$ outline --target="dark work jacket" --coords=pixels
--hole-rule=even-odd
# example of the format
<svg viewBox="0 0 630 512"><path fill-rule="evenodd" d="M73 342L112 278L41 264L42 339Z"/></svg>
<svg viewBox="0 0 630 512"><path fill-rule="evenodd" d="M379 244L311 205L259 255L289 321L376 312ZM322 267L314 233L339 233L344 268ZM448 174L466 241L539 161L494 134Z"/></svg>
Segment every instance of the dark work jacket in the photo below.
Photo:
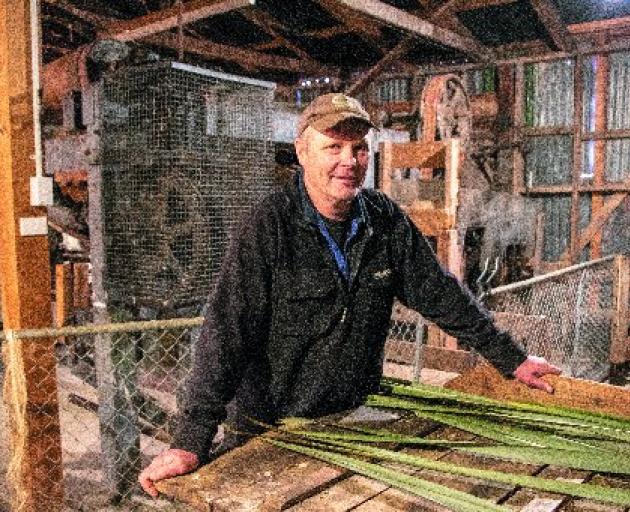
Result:
<svg viewBox="0 0 630 512"><path fill-rule="evenodd" d="M383 348L389 325L394 297L480 353L507 376L527 357L506 333L499 332L477 301L453 276L442 269L428 243L400 208L382 193L363 189L355 199L354 210L360 221L359 231L347 250L352 279L346 284L317 224L317 216L303 186L300 171L290 185L260 202L234 233L211 296L182 403L173 445L205 458L218 425L226 416L226 405L232 398L238 412L267 422L286 416L319 416L360 405L366 395L377 390L382 373Z"/></svg>

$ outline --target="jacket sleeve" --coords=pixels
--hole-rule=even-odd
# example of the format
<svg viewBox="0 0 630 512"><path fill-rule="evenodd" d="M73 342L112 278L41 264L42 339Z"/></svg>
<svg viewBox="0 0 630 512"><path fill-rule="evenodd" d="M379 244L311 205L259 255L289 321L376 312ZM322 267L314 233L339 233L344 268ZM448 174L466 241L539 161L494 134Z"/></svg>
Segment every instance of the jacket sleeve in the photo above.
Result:
<svg viewBox="0 0 630 512"><path fill-rule="evenodd" d="M196 453L202 462L206 461L218 424L226 418L226 405L234 395L257 344L264 343L268 334L268 314L271 277L273 237L269 209L261 205L254 208L233 234L209 299L206 316L194 350L191 370L180 398L178 419L175 426L172 447Z"/></svg>
<svg viewBox="0 0 630 512"><path fill-rule="evenodd" d="M510 335L497 329L490 315L464 285L459 282L454 276L442 268L426 239L410 220L397 206L393 205L393 249L397 282L396 294L399 300L408 307L415 310L464 344L475 349L505 376L510 377L514 371L527 357L523 350L513 341Z"/></svg>

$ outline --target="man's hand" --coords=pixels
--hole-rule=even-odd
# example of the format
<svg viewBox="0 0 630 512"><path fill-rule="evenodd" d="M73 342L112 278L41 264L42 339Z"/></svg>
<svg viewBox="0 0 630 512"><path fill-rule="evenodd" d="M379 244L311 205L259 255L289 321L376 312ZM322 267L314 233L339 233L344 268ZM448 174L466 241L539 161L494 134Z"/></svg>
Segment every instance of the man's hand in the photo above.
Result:
<svg viewBox="0 0 630 512"><path fill-rule="evenodd" d="M180 449L168 449L153 459L149 466L142 471L138 478L139 483L144 490L154 498L158 497L158 492L154 484L154 482L167 478L178 476L193 471L199 466L199 460L196 454Z"/></svg>
<svg viewBox="0 0 630 512"><path fill-rule="evenodd" d="M551 394L555 391L552 386L541 379L542 375L553 374L557 375L561 373L561 369L548 363L544 358L535 356L529 356L513 373L516 379L532 388L541 389Z"/></svg>

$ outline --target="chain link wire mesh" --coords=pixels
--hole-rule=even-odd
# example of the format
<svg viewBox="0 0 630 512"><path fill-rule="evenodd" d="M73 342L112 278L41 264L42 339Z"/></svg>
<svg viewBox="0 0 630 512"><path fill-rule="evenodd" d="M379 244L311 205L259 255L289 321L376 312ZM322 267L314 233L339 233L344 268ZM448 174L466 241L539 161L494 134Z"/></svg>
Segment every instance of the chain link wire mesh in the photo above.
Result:
<svg viewBox="0 0 630 512"><path fill-rule="evenodd" d="M404 306L398 300L393 305L389 331L386 340L384 356L384 376L399 378L404 380L419 381L422 361L422 345L425 339L426 325L420 314Z"/></svg>
<svg viewBox="0 0 630 512"><path fill-rule="evenodd" d="M54 426L56 422L54 402L58 404L63 476L63 490L65 510L91 511L108 509L114 503L123 503L117 510L190 510L183 505L145 499L136 482L137 474L155 456L168 447L171 437L172 421L177 412L176 395L188 372L193 344L198 335L202 318L138 322L46 330L45 337L56 339L53 349L56 360L56 374L52 376L56 381L57 395L42 411L36 412ZM8 472L16 441L9 434L9 400L13 399L13 394L0 400L0 510L9 510L9 504L14 493ZM29 331L15 331L15 339L6 339L3 344L20 343L26 349L44 344L44 335L20 338ZM26 374L34 388L51 386L46 377L35 369ZM0 370L0 380L4 380L10 362L6 359ZM102 359L109 360L110 372ZM56 451L51 448L49 458Z"/></svg>
<svg viewBox="0 0 630 512"><path fill-rule="evenodd" d="M94 325L32 331L14 331L14 339L5 339L2 344L19 343L27 347L41 347L46 339L55 339L51 346L56 364L55 376L42 375L36 369L27 376L34 386L50 387L50 377L56 382L57 390L56 401L59 412L64 503L67 510L89 511L106 509L114 503L120 503L118 510L189 510L186 506L160 500L156 502L146 499L136 483L137 473L168 446L171 439L172 421L177 413L177 398L189 370L195 341L199 334L202 318L196 318L117 323L100 326ZM414 361L418 362L423 326L420 315L396 303L393 310L385 361L411 369ZM7 470L15 442L10 436L8 402L12 398L0 395L0 510L8 509L14 491ZM54 406L40 411L52 424L56 423ZM4 380L6 369L11 362L6 360L0 367L0 381ZM391 376L412 379L414 375L389 372Z"/></svg>
<svg viewBox="0 0 630 512"><path fill-rule="evenodd" d="M214 72L180 63L157 63L134 68L125 68L106 77L103 82L101 146L103 205L105 250L108 270L104 280L112 303L176 307L204 303L213 276L218 269L227 244L228 234L255 202L273 188L273 164L272 121L273 84Z"/></svg>
<svg viewBox="0 0 630 512"><path fill-rule="evenodd" d="M561 368L566 375L598 381L602 381L608 376L613 317L614 259L610 257L578 265L546 275L493 289L487 298L487 306L493 312L497 326L509 332L531 354L539 355Z"/></svg>

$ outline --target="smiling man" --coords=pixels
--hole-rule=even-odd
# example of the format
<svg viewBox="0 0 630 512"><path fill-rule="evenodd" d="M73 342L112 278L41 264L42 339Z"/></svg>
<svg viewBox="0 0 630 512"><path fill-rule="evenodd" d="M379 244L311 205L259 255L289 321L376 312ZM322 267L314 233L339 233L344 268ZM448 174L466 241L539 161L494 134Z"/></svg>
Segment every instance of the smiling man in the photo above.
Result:
<svg viewBox="0 0 630 512"><path fill-rule="evenodd" d="M394 297L481 353L505 375L514 377L531 386L552 391L539 376L560 371L539 358L526 356L507 334L499 331L471 294L440 266L426 240L397 205L380 192L362 189L369 158L365 136L372 126L369 115L356 100L342 94L328 94L315 99L301 114L295 147L302 168L286 188L262 200L234 234L211 296L182 402L172 448L157 456L138 478L144 490L156 497L155 481L185 473L248 438L236 432L257 430L251 418L268 423L287 416L316 417L359 406L368 394L378 390L383 364L383 353ZM227 418L230 427L222 444L213 450L212 443L218 424Z"/></svg>

